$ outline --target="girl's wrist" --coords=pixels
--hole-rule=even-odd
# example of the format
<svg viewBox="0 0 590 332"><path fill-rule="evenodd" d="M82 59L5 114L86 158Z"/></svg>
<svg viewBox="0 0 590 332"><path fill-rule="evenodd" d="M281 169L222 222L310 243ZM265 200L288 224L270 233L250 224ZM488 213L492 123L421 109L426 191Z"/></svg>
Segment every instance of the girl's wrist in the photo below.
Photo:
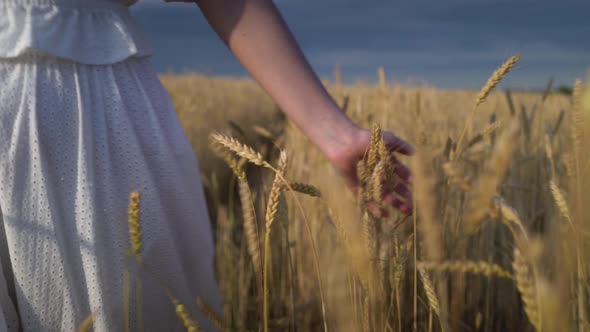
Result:
<svg viewBox="0 0 590 332"><path fill-rule="evenodd" d="M311 137L315 144L324 154L332 162L339 159L349 148L357 143L363 134L363 130L359 127L350 119L337 107L330 112L331 116L327 116L321 123L314 126L316 129L315 137Z"/></svg>

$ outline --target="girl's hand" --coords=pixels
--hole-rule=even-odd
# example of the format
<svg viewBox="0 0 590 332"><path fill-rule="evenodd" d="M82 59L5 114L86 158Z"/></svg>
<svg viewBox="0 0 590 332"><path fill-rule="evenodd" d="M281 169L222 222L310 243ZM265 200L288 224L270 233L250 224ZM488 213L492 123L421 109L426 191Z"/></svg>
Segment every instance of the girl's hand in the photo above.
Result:
<svg viewBox="0 0 590 332"><path fill-rule="evenodd" d="M331 142L323 148L329 160L345 179L353 190L357 190L359 184L356 169L358 161L362 159L369 149L371 138L371 134L369 130L358 128L340 131L340 138ZM404 165L393 155L391 161L395 173L401 181L395 188L395 193L384 193L384 201L407 215L412 213L412 202L411 193L408 187L411 182L411 171ZM382 134L386 145L391 152L407 155L411 155L415 149L411 145L390 132L383 131Z"/></svg>
<svg viewBox="0 0 590 332"><path fill-rule="evenodd" d="M356 165L366 152L370 144L370 133L355 126L338 107L312 69L274 4L272 0L196 0L197 4L211 25L252 76L269 94L286 114L305 134L311 141L319 147L350 184L354 188L358 186L356 175ZM411 210L410 195L407 185L410 180L410 171L396 159L392 158L397 174L406 184L400 184L395 192L408 201L394 197L393 193L386 193L384 199L394 206L407 213ZM406 155L413 150L409 144L390 133L383 133L386 144L392 150Z"/></svg>

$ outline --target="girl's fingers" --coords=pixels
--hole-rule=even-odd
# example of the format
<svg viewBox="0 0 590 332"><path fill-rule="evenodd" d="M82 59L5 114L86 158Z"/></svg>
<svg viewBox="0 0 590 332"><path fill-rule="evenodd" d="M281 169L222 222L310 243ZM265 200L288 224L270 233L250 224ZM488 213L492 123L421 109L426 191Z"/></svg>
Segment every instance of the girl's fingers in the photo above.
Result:
<svg viewBox="0 0 590 332"><path fill-rule="evenodd" d="M391 156L391 162L394 168L394 173L403 181L409 184L411 183L411 171L404 165L394 156Z"/></svg>
<svg viewBox="0 0 590 332"><path fill-rule="evenodd" d="M392 206L398 210L402 213L406 215L411 215L412 213L412 206L403 201L398 199L394 199L393 203L392 201Z"/></svg>
<svg viewBox="0 0 590 332"><path fill-rule="evenodd" d="M397 197L397 195L393 193L387 193L384 197L383 199L384 203L388 204L388 205L392 206L401 212L407 215L411 214L412 212L412 205L411 200L404 199L400 197Z"/></svg>
<svg viewBox="0 0 590 332"><path fill-rule="evenodd" d="M394 187L394 192L407 202L411 202L412 200L412 196L411 192L408 187L404 184L400 184L402 183L398 184Z"/></svg>
<svg viewBox="0 0 590 332"><path fill-rule="evenodd" d="M383 137L385 144L389 151L403 154L408 155L412 155L415 150L413 146L407 142L403 140L389 132L383 132Z"/></svg>

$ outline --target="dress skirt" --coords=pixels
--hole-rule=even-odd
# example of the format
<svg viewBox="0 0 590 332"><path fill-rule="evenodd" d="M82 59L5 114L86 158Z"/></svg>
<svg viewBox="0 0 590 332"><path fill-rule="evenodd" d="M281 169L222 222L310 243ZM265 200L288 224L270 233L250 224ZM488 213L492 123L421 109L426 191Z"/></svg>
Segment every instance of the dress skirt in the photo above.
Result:
<svg viewBox="0 0 590 332"><path fill-rule="evenodd" d="M124 331L129 320L129 331L185 331L177 316L170 295L184 303L205 331L212 330L211 324L195 307L197 296L217 311L222 305L214 275L212 233L195 155L183 132L169 97L152 69L148 57L136 57L111 65L88 65L38 54L33 54L11 59L0 59L0 206L2 213L0 251L2 274L0 279L1 331L75 331L92 313L95 331ZM146 267L138 270L137 265L130 257L128 218L129 194L135 190L141 193L142 259ZM125 271L129 271L129 283L125 286ZM124 306L127 290L130 306Z"/></svg>

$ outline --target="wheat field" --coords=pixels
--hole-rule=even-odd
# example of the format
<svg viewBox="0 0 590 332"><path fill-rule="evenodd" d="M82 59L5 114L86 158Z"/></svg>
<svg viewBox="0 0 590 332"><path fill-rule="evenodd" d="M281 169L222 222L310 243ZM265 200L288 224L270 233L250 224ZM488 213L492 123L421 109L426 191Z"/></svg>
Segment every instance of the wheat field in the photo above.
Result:
<svg viewBox="0 0 590 332"><path fill-rule="evenodd" d="M509 92L494 87L518 59L511 59L488 79L482 78L483 91L456 90L390 85L380 70L380 83L348 85L326 83L331 93L353 120L373 131L373 143L357 169L362 186L356 194L349 190L318 150L278 111L270 99L250 80L211 78L195 75L161 77L173 99L186 132L198 156L214 227L217 250L216 271L224 299L223 313L212 313L203 302L199 305L224 331L584 331L590 329L588 314L590 210L583 206L590 193L590 154L585 145L590 138L590 94L578 81L573 97L557 94L548 87L544 93ZM380 130L392 131L418 148L412 157L400 157L413 171L412 185L414 210L411 216L402 215L382 203L381 193L399 183L389 166L390 154L381 143ZM186 329L197 331L196 321Z"/></svg>

